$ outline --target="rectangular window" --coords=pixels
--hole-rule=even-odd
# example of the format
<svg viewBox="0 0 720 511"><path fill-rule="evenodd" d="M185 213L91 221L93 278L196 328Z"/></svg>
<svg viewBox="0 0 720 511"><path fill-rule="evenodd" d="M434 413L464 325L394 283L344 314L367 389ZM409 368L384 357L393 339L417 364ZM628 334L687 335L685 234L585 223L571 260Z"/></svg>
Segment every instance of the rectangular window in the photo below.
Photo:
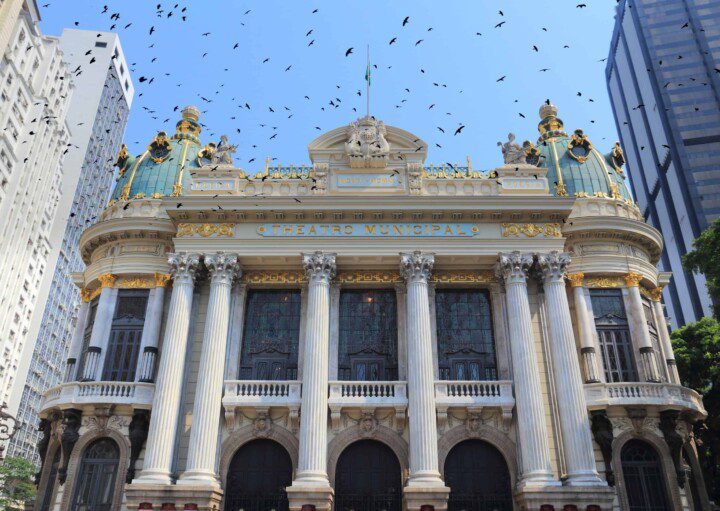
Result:
<svg viewBox="0 0 720 511"><path fill-rule="evenodd" d="M88 316L83 334L82 346L77 361L77 366L75 379L79 381L82 379L83 375L85 362L90 342L98 305L98 299L96 298L90 302L89 307Z"/></svg>
<svg viewBox="0 0 720 511"><path fill-rule="evenodd" d="M301 311L301 296L299 290L249 290L247 297L239 375L241 379L264 380L297 380L298 348Z"/></svg>
<svg viewBox="0 0 720 511"><path fill-rule="evenodd" d="M442 380L494 380L498 379L489 291L477 289L437 289L435 294L439 373Z"/></svg>
<svg viewBox="0 0 720 511"><path fill-rule="evenodd" d="M340 291L338 370L339 380L364 381L391 381L397 379L398 362L397 347L397 314L396 293L395 289L380 289L374 290L353 289Z"/></svg>
<svg viewBox="0 0 720 511"><path fill-rule="evenodd" d="M660 346L659 335L659 331L655 322L651 301L647 298L643 297L642 300L644 313L650 336L651 343L654 351L661 379L665 382L665 371L666 365L663 359L663 354Z"/></svg>
<svg viewBox="0 0 720 511"><path fill-rule="evenodd" d="M101 41L96 41L95 43L95 47L98 47L103 48L107 47L107 42Z"/></svg>
<svg viewBox="0 0 720 511"><path fill-rule="evenodd" d="M108 349L105 359L102 381L120 381L129 382L134 381L149 294L149 290L120 290L118 296L108 344Z"/></svg>
<svg viewBox="0 0 720 511"><path fill-rule="evenodd" d="M625 310L622 291L618 289L591 289L590 294L596 328L600 345L607 382L632 382L639 381L638 374L634 358L627 316Z"/></svg>

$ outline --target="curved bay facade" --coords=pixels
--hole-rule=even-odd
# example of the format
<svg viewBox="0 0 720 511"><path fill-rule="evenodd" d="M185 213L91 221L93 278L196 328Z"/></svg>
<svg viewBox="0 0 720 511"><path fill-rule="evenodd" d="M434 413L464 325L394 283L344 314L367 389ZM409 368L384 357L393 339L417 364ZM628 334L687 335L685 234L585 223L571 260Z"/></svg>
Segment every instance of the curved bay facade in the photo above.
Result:
<svg viewBox="0 0 720 511"><path fill-rule="evenodd" d="M670 276L655 267L662 249L661 235L644 221L626 189L621 147L601 155L581 129L568 136L554 106L541 108L538 143L504 144L504 166L483 172L466 166L426 164L427 145L411 133L367 117L324 134L309 144L310 165L270 166L252 175L233 165L228 142L201 144L197 108L186 108L173 136L160 131L143 154L133 157L121 150L117 188L100 221L85 231L79 244L87 269L73 276L84 298L63 384L46 392L42 409L41 473L35 509L60 511L160 509L297 510L312 504L319 510L418 510L427 504L438 510L523 510L709 509L692 436L692 424L706 416L700 395L680 385L660 296Z"/></svg>

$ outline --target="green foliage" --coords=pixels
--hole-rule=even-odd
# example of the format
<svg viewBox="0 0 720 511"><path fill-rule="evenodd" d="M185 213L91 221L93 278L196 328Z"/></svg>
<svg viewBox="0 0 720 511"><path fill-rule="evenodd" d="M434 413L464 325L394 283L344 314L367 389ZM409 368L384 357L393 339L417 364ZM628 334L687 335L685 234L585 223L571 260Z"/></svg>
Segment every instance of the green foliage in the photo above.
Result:
<svg viewBox="0 0 720 511"><path fill-rule="evenodd" d="M693 245L694 250L683 256L683 265L689 270L702 273L706 276L708 290L715 303L720 303L720 217L705 230L694 240ZM717 318L720 318L720 307L716 306L714 311Z"/></svg>
<svg viewBox="0 0 720 511"><path fill-rule="evenodd" d="M716 501L720 500L720 322L710 317L706 317L672 332L671 338L682 384L701 393L708 416L704 424L696 425L695 432L701 464L710 497Z"/></svg>
<svg viewBox="0 0 720 511"><path fill-rule="evenodd" d="M16 457L10 457L0 462L0 510L22 510L26 501L33 499L35 495L34 476L37 467L31 462L25 459Z"/></svg>

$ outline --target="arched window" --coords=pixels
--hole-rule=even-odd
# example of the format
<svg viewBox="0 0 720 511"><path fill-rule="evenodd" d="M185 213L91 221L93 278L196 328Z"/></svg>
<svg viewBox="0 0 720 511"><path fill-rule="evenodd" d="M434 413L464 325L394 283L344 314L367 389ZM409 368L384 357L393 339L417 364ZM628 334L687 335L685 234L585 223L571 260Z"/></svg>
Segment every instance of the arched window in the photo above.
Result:
<svg viewBox="0 0 720 511"><path fill-rule="evenodd" d="M439 373L442 380L497 380L497 369L489 293L481 289L438 289L435 294Z"/></svg>
<svg viewBox="0 0 720 511"><path fill-rule="evenodd" d="M55 450L55 451L46 482L44 491L42 494L42 499L40 507L39 506L40 511L48 511L51 507L52 503L51 501L57 477L61 456L61 449L59 445Z"/></svg>
<svg viewBox="0 0 720 511"><path fill-rule="evenodd" d="M454 446L446 458L444 470L445 482L451 491L448 504L448 511L513 511L510 473L506 462L503 456L495 447L488 443L480 440L466 440Z"/></svg>
<svg viewBox="0 0 720 511"><path fill-rule="evenodd" d="M629 507L629 511L669 511L671 508L669 504L663 476L663 470L661 462L656 450L644 441L634 439L627 442L623 447L621 453L621 463Z"/></svg>
<svg viewBox="0 0 720 511"><path fill-rule="evenodd" d="M102 438L93 442L84 451L75 480L76 487L70 511L108 511L112 509L119 462L119 448L113 440L108 438Z"/></svg>
<svg viewBox="0 0 720 511"><path fill-rule="evenodd" d="M335 511L400 511L402 507L402 477L400 464L394 452L386 444L373 440L360 440L348 446L341 454L337 463L335 479Z"/></svg>
<svg viewBox="0 0 720 511"><path fill-rule="evenodd" d="M292 464L289 454L280 444L271 440L263 439L258 439L245 444L235 453L229 466L225 491L224 511L265 511L269 510L282 511L288 511L288 502L285 489L292 484Z"/></svg>
<svg viewBox="0 0 720 511"><path fill-rule="evenodd" d="M389 381L397 379L398 358L397 341L397 318L396 291L392 289L347 289L340 292L338 368L339 379L357 381Z"/></svg>

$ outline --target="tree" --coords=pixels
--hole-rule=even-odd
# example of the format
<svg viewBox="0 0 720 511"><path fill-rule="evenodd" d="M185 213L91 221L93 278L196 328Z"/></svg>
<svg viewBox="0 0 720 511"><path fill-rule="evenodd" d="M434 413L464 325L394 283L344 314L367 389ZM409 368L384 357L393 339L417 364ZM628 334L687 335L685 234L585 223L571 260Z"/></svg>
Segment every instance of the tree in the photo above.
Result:
<svg viewBox="0 0 720 511"><path fill-rule="evenodd" d="M712 298L715 304L714 311L716 318L720 319L720 299L720 218L718 218L693 241L693 251L689 252L683 256L683 266L689 270L699 272L704 274L706 278L708 291Z"/></svg>
<svg viewBox="0 0 720 511"><path fill-rule="evenodd" d="M696 424L695 433L700 460L710 498L716 501L720 500L720 322L714 318L706 317L697 322L689 324L672 332L671 337L681 382L685 386L693 389L702 394L704 403L708 416L705 422Z"/></svg>
<svg viewBox="0 0 720 511"><path fill-rule="evenodd" d="M25 459L16 457L9 457L0 463L0 510L23 510L25 502L34 498L35 494L34 477L37 467L31 462Z"/></svg>

